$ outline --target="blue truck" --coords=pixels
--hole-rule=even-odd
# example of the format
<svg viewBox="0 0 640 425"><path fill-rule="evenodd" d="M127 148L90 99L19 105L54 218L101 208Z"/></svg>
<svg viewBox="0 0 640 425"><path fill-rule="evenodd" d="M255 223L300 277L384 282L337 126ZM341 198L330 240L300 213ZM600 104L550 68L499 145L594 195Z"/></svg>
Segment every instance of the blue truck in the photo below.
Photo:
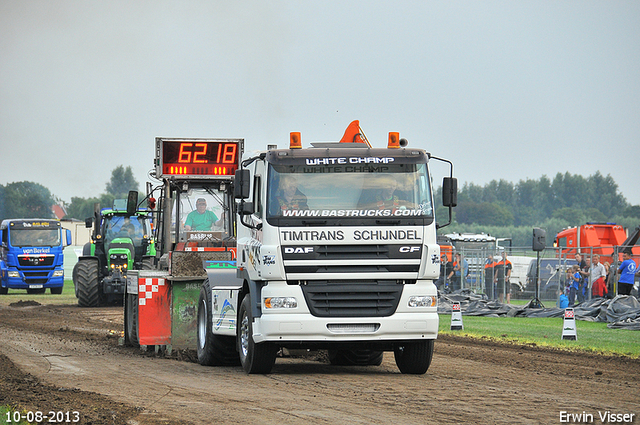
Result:
<svg viewBox="0 0 640 425"><path fill-rule="evenodd" d="M71 244L71 230L63 229L60 221L47 219L6 219L0 225L0 294L7 294L8 289L26 289L28 293L44 293L48 287L52 294L61 294L64 287L63 248Z"/></svg>

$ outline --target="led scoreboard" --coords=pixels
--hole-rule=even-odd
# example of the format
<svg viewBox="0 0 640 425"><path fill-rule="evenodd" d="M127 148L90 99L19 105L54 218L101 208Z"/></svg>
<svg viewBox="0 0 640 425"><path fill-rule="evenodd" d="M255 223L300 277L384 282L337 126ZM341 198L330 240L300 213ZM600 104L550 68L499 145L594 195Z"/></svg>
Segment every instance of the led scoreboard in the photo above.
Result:
<svg viewBox="0 0 640 425"><path fill-rule="evenodd" d="M234 175L239 166L243 148L243 139L176 139L156 138L156 177L161 178L190 179L211 179L228 178Z"/></svg>

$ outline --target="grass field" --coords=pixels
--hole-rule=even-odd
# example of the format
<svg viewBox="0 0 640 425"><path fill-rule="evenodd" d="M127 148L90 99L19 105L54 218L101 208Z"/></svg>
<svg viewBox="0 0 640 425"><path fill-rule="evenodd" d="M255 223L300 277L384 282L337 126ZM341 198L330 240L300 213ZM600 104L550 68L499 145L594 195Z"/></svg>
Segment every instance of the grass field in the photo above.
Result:
<svg viewBox="0 0 640 425"><path fill-rule="evenodd" d="M640 331L634 331L619 329L609 329L606 322L598 322L576 321L577 340L562 340L563 318L526 318L463 316L464 330L454 331L450 330L451 320L451 315L440 314L439 332L443 334L466 336L476 338L490 338L494 340L509 343L550 347L567 350L577 350L610 355L623 355L635 358L640 358Z"/></svg>
<svg viewBox="0 0 640 425"><path fill-rule="evenodd" d="M7 295L0 295L0 303L5 305L20 301L29 301L31 300L39 302L41 304L60 304L64 305L73 304L77 304L77 299L75 296L74 288L72 280L69 279L65 281L62 294L51 294L49 289L46 290L44 294L27 294L26 289L9 289Z"/></svg>

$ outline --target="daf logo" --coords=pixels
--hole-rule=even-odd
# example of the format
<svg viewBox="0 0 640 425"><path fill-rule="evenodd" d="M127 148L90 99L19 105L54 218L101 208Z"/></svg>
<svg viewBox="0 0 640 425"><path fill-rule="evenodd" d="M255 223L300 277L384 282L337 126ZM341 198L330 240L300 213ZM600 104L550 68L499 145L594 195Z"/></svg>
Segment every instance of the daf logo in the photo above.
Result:
<svg viewBox="0 0 640 425"><path fill-rule="evenodd" d="M308 254L313 252L314 248L312 247L284 247L284 253L289 254Z"/></svg>
<svg viewBox="0 0 640 425"><path fill-rule="evenodd" d="M404 253L408 253L419 252L421 248L420 246L402 246L399 248L399 252Z"/></svg>

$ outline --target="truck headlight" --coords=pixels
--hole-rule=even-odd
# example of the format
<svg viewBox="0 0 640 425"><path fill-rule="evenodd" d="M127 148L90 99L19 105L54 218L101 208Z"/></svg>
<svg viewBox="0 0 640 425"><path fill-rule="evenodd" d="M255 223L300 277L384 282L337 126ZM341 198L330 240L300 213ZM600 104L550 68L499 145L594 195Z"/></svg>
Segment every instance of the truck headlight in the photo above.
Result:
<svg viewBox="0 0 640 425"><path fill-rule="evenodd" d="M264 299L264 307L267 309L293 308L297 308L297 302L296 298L292 297L270 297Z"/></svg>
<svg viewBox="0 0 640 425"><path fill-rule="evenodd" d="M19 278L20 276L18 271L8 271L8 277L13 278Z"/></svg>
<svg viewBox="0 0 640 425"><path fill-rule="evenodd" d="M58 270L54 271L52 276L55 277L59 277L64 276L64 271L62 270Z"/></svg>
<svg viewBox="0 0 640 425"><path fill-rule="evenodd" d="M408 307L433 307L437 306L437 296L410 296L408 303Z"/></svg>

